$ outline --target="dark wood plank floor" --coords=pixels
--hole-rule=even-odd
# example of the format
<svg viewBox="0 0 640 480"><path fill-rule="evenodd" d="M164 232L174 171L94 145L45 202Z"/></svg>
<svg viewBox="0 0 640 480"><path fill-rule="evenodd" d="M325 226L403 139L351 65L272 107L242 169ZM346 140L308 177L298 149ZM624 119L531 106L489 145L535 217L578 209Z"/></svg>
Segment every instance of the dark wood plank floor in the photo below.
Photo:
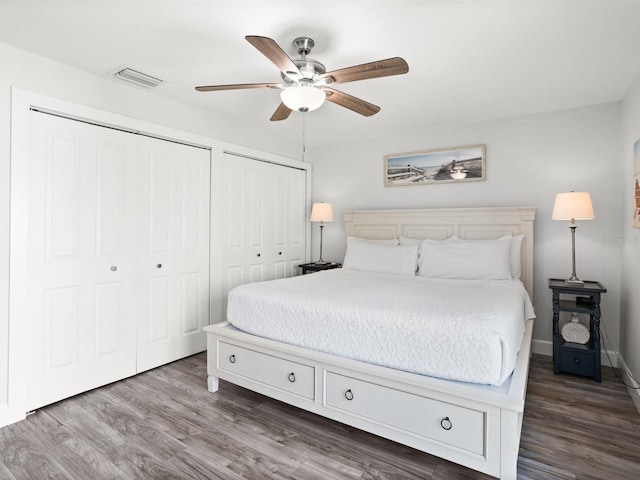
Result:
<svg viewBox="0 0 640 480"><path fill-rule="evenodd" d="M25 421L0 429L0 479L20 480L57 479L225 479L332 480L354 479L371 480L394 479L470 480L491 478L432 456L286 405L224 382L216 395L206 391L206 356L200 354L46 407L31 415ZM622 384L615 378L611 369L604 368L602 384L578 377L553 375L550 357L533 356L519 461L519 478L542 480L566 479L591 480L640 479L640 418Z"/></svg>

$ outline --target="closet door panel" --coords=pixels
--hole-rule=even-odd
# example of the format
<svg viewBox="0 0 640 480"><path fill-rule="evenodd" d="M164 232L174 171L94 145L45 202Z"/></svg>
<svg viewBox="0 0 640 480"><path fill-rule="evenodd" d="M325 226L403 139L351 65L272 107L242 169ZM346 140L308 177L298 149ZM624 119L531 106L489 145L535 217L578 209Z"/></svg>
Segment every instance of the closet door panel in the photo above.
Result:
<svg viewBox="0 0 640 480"><path fill-rule="evenodd" d="M265 207L264 202L264 170L261 162L225 153L222 164L221 173L225 190L224 195L224 205L222 223L224 244L223 265L223 295L226 299L227 292L241 284L265 280L264 268L266 255L264 241L265 241L263 212Z"/></svg>
<svg viewBox="0 0 640 480"><path fill-rule="evenodd" d="M78 371L78 361L81 356L79 345L79 323L78 319L79 305L78 286L50 289L44 291L44 334L45 338L44 359L45 369L51 372L71 369Z"/></svg>
<svg viewBox="0 0 640 480"><path fill-rule="evenodd" d="M136 184L135 138L127 134L32 111L30 131L32 148L29 161L28 236L28 254L29 302L26 321L29 337L33 342L33 350L29 357L27 389L27 402L30 410L135 373L135 206L124 192ZM104 334L108 324L114 330Z"/></svg>
<svg viewBox="0 0 640 480"><path fill-rule="evenodd" d="M305 250L304 240L305 236L306 179L304 171L291 168L272 169L271 176L276 187L274 194L275 207L272 214L274 255L276 268L276 279L298 275L298 267L303 261Z"/></svg>
<svg viewBox="0 0 640 480"><path fill-rule="evenodd" d="M231 154L224 154L221 172L225 188L222 224L224 244L223 263L223 299L230 290L241 284L298 275L298 264L302 264L305 256L306 175L305 171ZM226 301L222 312L226 317Z"/></svg>
<svg viewBox="0 0 640 480"><path fill-rule="evenodd" d="M210 151L150 138L140 138L140 214L146 221L141 233L141 248L138 267L141 277L141 292L138 311L139 316L137 368L140 372L204 350L206 346L206 338L200 329L209 323L209 255Z"/></svg>
<svg viewBox="0 0 640 480"><path fill-rule="evenodd" d="M127 346L127 342L124 336L126 326L124 321L129 321L122 308L125 302L126 291L122 282L109 282L96 285L96 357L106 357L120 354L124 352Z"/></svg>
<svg viewBox="0 0 640 480"><path fill-rule="evenodd" d="M146 158L144 165L148 170L149 189L147 197L142 203L146 207L148 214L144 217L148 224L148 247L147 254L152 255L170 255L172 251L172 221L175 214L176 191L172 181L173 172L171 166L172 160L169 152L155 151L145 151Z"/></svg>

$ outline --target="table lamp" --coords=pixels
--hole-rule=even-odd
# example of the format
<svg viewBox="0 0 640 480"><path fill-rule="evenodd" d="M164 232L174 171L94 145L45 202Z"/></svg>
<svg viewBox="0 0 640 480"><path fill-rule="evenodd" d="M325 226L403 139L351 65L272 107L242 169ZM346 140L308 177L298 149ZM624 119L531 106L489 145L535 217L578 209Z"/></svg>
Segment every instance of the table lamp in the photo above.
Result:
<svg viewBox="0 0 640 480"><path fill-rule="evenodd" d="M576 274L575 255L575 231L578 225L575 220L591 220L595 218L590 195L588 192L577 192L571 191L567 193L560 193L556 195L552 216L552 220L570 220L569 227L571 229L572 241L572 274L570 278L564 281L566 285L579 286L584 285L584 282L578 278Z"/></svg>
<svg viewBox="0 0 640 480"><path fill-rule="evenodd" d="M323 240L323 230L325 222L334 222L333 214L332 205L328 203L319 202L321 203L313 203L312 210L310 220L312 222L320 222L320 247L319 260L314 263L319 264L325 264L330 263L323 260L322 256Z"/></svg>

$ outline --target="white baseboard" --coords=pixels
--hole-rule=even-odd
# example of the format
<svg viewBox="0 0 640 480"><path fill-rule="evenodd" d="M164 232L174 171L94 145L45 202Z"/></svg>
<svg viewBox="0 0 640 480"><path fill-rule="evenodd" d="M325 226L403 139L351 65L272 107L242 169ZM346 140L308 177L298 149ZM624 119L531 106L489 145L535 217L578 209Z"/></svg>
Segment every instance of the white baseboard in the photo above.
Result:
<svg viewBox="0 0 640 480"><path fill-rule="evenodd" d="M8 405L6 404L0 404L0 428L1 428L8 425Z"/></svg>
<svg viewBox="0 0 640 480"><path fill-rule="evenodd" d="M532 353L545 355L548 356L553 356L553 346L552 342L548 341L532 339Z"/></svg>
<svg viewBox="0 0 640 480"><path fill-rule="evenodd" d="M551 356L553 355L553 344L551 341L539 340L534 339L532 342L532 351L533 353ZM618 352L610 351L608 353L603 349L601 352L601 365L606 366L614 367L618 367L618 360L619 356Z"/></svg>
<svg viewBox="0 0 640 480"><path fill-rule="evenodd" d="M637 389L640 385L632 378L630 369L629 369L622 356L623 355L618 354L618 364L620 368L624 382L628 385L632 386L637 388L626 387L635 406L640 414L640 389Z"/></svg>

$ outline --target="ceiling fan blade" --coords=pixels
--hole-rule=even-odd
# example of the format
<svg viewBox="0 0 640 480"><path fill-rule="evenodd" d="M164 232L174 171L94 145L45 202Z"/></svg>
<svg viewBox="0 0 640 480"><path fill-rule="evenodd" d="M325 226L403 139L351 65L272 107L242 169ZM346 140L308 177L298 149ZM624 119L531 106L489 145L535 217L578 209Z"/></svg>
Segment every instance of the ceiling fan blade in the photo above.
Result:
<svg viewBox="0 0 640 480"><path fill-rule="evenodd" d="M348 94L331 88L323 88L322 90L326 93L327 97L326 99L331 102L344 107L365 116L372 116L380 111L380 107Z"/></svg>
<svg viewBox="0 0 640 480"><path fill-rule="evenodd" d="M277 121L284 120L288 118L292 111L292 110L287 107L284 103L280 103L280 104L277 108L273 114L270 119L270 121Z"/></svg>
<svg viewBox="0 0 640 480"><path fill-rule="evenodd" d="M325 79L331 79L334 84L343 83L367 79L404 74L410 70L405 60L399 57L394 57L388 59L345 68L328 72L320 76L320 80Z"/></svg>
<svg viewBox="0 0 640 480"><path fill-rule="evenodd" d="M218 91L229 90L244 89L267 88L283 88L284 85L280 84L270 83L253 83L251 84L234 84L224 85L202 86L195 87L196 90L200 92Z"/></svg>
<svg viewBox="0 0 640 480"><path fill-rule="evenodd" d="M297 74L301 77L302 75L300 71L290 58L273 39L267 37L257 36L247 36L244 38L264 55L274 64L279 68L281 72L287 73L289 72Z"/></svg>

